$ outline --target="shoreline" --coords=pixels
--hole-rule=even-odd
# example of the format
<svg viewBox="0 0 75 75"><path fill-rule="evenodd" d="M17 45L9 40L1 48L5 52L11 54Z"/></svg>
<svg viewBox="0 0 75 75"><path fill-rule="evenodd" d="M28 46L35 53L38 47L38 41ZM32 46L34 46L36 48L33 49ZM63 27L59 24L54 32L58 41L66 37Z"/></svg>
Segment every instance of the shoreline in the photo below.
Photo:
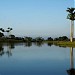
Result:
<svg viewBox="0 0 75 75"><path fill-rule="evenodd" d="M40 41L29 41L21 40L9 39L0 39L0 43L46 43L46 44L58 46L63 47L75 47L75 41L72 42L68 41L50 41L46 40Z"/></svg>
<svg viewBox="0 0 75 75"><path fill-rule="evenodd" d="M45 41L48 43L53 43L53 45L54 45L62 47L75 47L75 41L72 42L68 41Z"/></svg>

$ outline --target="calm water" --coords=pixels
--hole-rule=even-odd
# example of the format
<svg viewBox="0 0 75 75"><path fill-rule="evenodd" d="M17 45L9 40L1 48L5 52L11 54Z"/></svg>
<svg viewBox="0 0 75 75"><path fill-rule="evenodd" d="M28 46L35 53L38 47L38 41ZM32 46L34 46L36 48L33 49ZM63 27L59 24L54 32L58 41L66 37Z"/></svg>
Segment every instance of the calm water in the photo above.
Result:
<svg viewBox="0 0 75 75"><path fill-rule="evenodd" d="M39 45L37 43L37 47L35 44L29 44L29 45L22 43L18 44L1 44L0 47L0 75L68 75L67 69L68 70L72 67L74 67L72 62L73 60L70 59L74 57L71 57L71 54L70 49L72 48L65 48L52 45L53 46L48 46L47 44ZM75 57L75 49L73 49L73 53ZM75 63L75 58L74 60Z"/></svg>

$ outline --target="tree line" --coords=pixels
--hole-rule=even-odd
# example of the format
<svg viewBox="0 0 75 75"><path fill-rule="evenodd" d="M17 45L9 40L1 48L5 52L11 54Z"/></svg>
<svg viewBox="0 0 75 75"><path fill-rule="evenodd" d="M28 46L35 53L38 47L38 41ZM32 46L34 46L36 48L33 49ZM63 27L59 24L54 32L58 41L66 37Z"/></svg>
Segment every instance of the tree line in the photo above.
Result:
<svg viewBox="0 0 75 75"><path fill-rule="evenodd" d="M55 38L49 37L46 39L45 39L42 37L38 37L34 38L26 36L27 37L16 37L15 35L9 34L10 31L14 29L10 28L9 26L5 31L3 28L0 28L0 38L1 42L3 38L3 40L9 40L10 38L10 41L14 40L12 41L16 40L20 41L19 40L26 42L37 42L50 41L70 41L70 39L66 36L57 37ZM8 34L8 36L6 36L5 37L4 32L7 32ZM74 37L73 40L75 40Z"/></svg>
<svg viewBox="0 0 75 75"><path fill-rule="evenodd" d="M10 37L5 37L3 33L1 31L0 34L0 38L1 40L4 39L17 40L21 40L25 42L37 42L50 41L70 41L70 40L67 36L63 36L55 38L49 37L46 39L45 39L42 37L38 37L34 38L26 36L27 37L16 37L16 36L11 34L11 35L8 36ZM74 40L75 40L75 39L74 38Z"/></svg>

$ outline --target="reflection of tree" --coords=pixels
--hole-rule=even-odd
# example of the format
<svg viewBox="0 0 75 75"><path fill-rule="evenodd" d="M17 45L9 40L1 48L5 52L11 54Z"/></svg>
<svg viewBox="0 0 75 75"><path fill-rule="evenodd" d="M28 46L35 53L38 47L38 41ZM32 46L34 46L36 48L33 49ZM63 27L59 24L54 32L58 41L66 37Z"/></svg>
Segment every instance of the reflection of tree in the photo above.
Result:
<svg viewBox="0 0 75 75"><path fill-rule="evenodd" d="M32 42L25 42L25 46L28 47L32 46Z"/></svg>
<svg viewBox="0 0 75 75"><path fill-rule="evenodd" d="M14 43L11 43L9 47L10 49L14 49L15 48Z"/></svg>
<svg viewBox="0 0 75 75"><path fill-rule="evenodd" d="M75 68L74 67L73 55L73 47L71 47L70 50L70 61L71 69Z"/></svg>
<svg viewBox="0 0 75 75"><path fill-rule="evenodd" d="M74 59L73 54L73 47L71 47L70 50L70 68L71 69L67 70L68 75L75 75L74 62L74 61L73 57Z"/></svg>
<svg viewBox="0 0 75 75"><path fill-rule="evenodd" d="M1 57L4 53L4 49L2 44L0 44L0 55Z"/></svg>
<svg viewBox="0 0 75 75"><path fill-rule="evenodd" d="M34 42L35 45L39 47L40 47L45 43L41 42Z"/></svg>
<svg viewBox="0 0 75 75"><path fill-rule="evenodd" d="M52 46L54 44L49 42L47 44L48 46Z"/></svg>
<svg viewBox="0 0 75 75"><path fill-rule="evenodd" d="M11 50L15 48L14 43L9 43L11 44L7 44L7 49L6 54L7 52L8 57L11 56L12 56L12 51Z"/></svg>

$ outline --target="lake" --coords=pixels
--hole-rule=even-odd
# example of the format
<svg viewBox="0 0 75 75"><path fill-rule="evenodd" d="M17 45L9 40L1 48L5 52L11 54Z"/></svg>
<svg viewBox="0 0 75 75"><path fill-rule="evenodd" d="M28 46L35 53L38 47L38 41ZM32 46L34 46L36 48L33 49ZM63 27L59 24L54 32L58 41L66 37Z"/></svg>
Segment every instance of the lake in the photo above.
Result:
<svg viewBox="0 0 75 75"><path fill-rule="evenodd" d="M0 44L0 75L74 75L72 74L68 74L70 73L69 71L70 69L75 67L73 62L75 62L75 58L74 60L75 54L75 50L74 48L64 47L60 47L52 45L42 44L43 45L39 44L34 43L36 44L31 43L29 44L24 43L8 44L4 43L6 44Z"/></svg>

